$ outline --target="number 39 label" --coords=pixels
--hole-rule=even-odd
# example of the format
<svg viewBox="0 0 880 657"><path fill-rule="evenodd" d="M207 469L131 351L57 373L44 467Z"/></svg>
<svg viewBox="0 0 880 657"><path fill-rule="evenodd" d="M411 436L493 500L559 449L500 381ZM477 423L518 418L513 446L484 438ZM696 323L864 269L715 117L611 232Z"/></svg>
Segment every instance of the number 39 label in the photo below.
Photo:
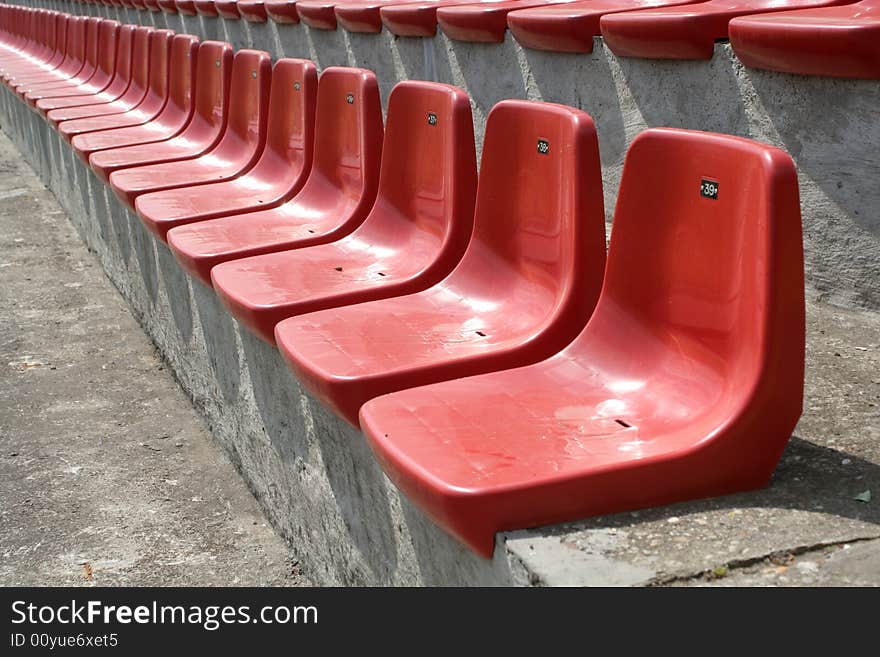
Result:
<svg viewBox="0 0 880 657"><path fill-rule="evenodd" d="M702 178L700 188L700 195L705 198L708 198L714 200L718 200L719 184L718 182Z"/></svg>

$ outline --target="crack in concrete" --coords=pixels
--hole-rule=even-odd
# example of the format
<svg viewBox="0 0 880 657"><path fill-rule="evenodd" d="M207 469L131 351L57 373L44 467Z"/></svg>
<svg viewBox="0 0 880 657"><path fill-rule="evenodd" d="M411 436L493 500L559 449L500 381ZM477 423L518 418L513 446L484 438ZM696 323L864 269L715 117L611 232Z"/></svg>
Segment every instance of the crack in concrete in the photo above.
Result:
<svg viewBox="0 0 880 657"><path fill-rule="evenodd" d="M833 547L856 544L880 540L880 534L871 536L854 538L846 540L826 541L797 546L793 548L777 550L758 556L728 561L718 566L728 569L725 577L734 571L741 570L777 558L791 558ZM672 584L696 581L700 579L721 579L713 575L712 568L693 573L655 577L645 583L646 587L668 586Z"/></svg>

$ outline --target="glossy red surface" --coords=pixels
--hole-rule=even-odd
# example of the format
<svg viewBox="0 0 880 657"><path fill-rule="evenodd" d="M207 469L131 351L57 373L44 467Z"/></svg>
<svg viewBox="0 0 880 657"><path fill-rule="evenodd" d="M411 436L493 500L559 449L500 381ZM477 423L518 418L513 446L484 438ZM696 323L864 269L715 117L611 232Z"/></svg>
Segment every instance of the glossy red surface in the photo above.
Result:
<svg viewBox="0 0 880 657"><path fill-rule="evenodd" d="M159 5L158 0L144 0L144 4L146 9L151 12L160 12L161 8Z"/></svg>
<svg viewBox="0 0 880 657"><path fill-rule="evenodd" d="M623 173L602 294L590 323L570 346L539 364L402 391L370 401L360 411L361 426L384 470L405 495L446 530L479 554L492 557L494 533L765 486L801 413L804 365L804 299L802 244L797 178L792 160L782 151L741 138L658 128L641 134L630 148ZM701 197L702 181L709 178L718 185L717 200Z"/></svg>
<svg viewBox="0 0 880 657"><path fill-rule="evenodd" d="M68 41L65 62L56 70L43 73L18 82L15 87L16 93L24 99L30 93L39 93L40 89L52 88L67 83L75 84L85 80L79 74L88 72L84 70L86 50L86 38L88 29L94 29L97 19L78 18L68 22Z"/></svg>
<svg viewBox="0 0 880 657"><path fill-rule="evenodd" d="M141 125L157 116L166 102L169 94L168 77L170 50L174 32L167 30L154 30L149 37L149 84L141 102L133 108L122 113L115 113L108 115L93 116L63 121L58 124L58 130L68 141L77 135L100 130L133 125Z"/></svg>
<svg viewBox="0 0 880 657"><path fill-rule="evenodd" d="M267 14L273 21L283 24L296 24L300 22L298 12L296 8L297 2L289 0L267 0L265 3Z"/></svg>
<svg viewBox="0 0 880 657"><path fill-rule="evenodd" d="M162 12L169 14L177 14L177 8L175 0L157 0L159 7Z"/></svg>
<svg viewBox="0 0 880 657"><path fill-rule="evenodd" d="M30 12L23 12L17 7L3 7L0 11L3 17L3 24L8 31L5 40L0 40L4 50L0 50L0 79L7 86L14 87L17 80L55 70L61 65L65 58L67 17L57 12L43 12L37 16Z"/></svg>
<svg viewBox="0 0 880 657"><path fill-rule="evenodd" d="M106 149L153 142L168 138L179 132L186 124L193 112L193 85L196 59L199 46L197 38L190 35L175 35L171 41L167 90L167 100L157 115L148 121L136 124L128 118L132 113L99 118L100 125L115 126L87 133L82 133L73 138L72 145L77 155L88 163L90 154ZM132 112L138 114L142 110L138 109Z"/></svg>
<svg viewBox="0 0 880 657"><path fill-rule="evenodd" d="M377 199L367 218L350 235L326 244L256 256L221 264L212 269L212 281L219 297L236 318L264 339L272 343L275 324L284 318L317 310L417 292L437 283L459 262L471 235L476 184L476 163L470 103L466 93L455 87L425 82L405 82L397 84L390 94Z"/></svg>
<svg viewBox="0 0 880 657"><path fill-rule="evenodd" d="M271 67L271 59L266 52L251 50L238 50L233 59L229 98L235 99L230 105L226 124L220 141L212 148L194 159L146 165L117 171L110 175L110 185L120 200L136 209L135 197L145 193L232 179L251 169L265 144ZM154 227L147 222L148 229Z"/></svg>
<svg viewBox="0 0 880 657"><path fill-rule="evenodd" d="M126 70L122 70L128 79L126 89L123 95L110 103L98 106L64 108L60 108L50 111L47 116L51 123L59 129L60 124L64 121L88 117L118 114L131 110L136 107L143 101L149 86L150 60L149 56L151 35L156 31L151 28L135 27L132 36L132 50L128 61L120 60Z"/></svg>
<svg viewBox="0 0 880 657"><path fill-rule="evenodd" d="M238 2L238 8L241 15L246 20L250 22L255 22L259 23L266 22L268 17L264 0L243 0Z"/></svg>
<svg viewBox="0 0 880 657"><path fill-rule="evenodd" d="M170 139L153 143L144 143L94 152L89 157L89 164L99 177L108 182L111 173L121 169L154 163L178 161L197 157L216 144L223 132L229 107L229 97L233 52L230 44L207 40L199 46L196 65L194 103L195 107L191 119L183 130ZM77 149L79 138L74 138L72 145ZM185 81L181 81L181 86L185 88Z"/></svg>
<svg viewBox="0 0 880 657"><path fill-rule="evenodd" d="M297 10L299 15L300 21L308 25L313 28L327 30L335 30L337 26L334 10L335 0L303 0L296 3Z"/></svg>
<svg viewBox="0 0 880 657"><path fill-rule="evenodd" d="M188 16L196 16L198 12L197 13L194 0L175 0L176 7L177 9L177 13Z"/></svg>
<svg viewBox="0 0 880 657"><path fill-rule="evenodd" d="M441 7L462 4L473 4L473 0L443 0L437 1L427 0L429 1L400 4L390 4L383 6L380 10L380 14L383 25L392 33L399 36L422 37L430 37L436 35L437 21L437 10Z"/></svg>
<svg viewBox="0 0 880 657"><path fill-rule="evenodd" d="M576 336L590 317L599 294L605 263L605 225L598 143L592 119L581 111L558 105L521 101L503 101L493 108L487 120L472 239L461 262L449 276L423 292L294 317L276 325L276 343L303 386L355 426L359 408L368 399L400 389L532 363L558 352ZM394 266L405 266L406 259L399 256ZM215 283L220 281L219 268L214 271Z"/></svg>
<svg viewBox="0 0 880 657"><path fill-rule="evenodd" d="M218 11L213 0L194 0L194 4L197 14L210 17L218 17Z"/></svg>
<svg viewBox="0 0 880 657"><path fill-rule="evenodd" d="M516 10L509 13L507 17L507 24L512 36L522 45L529 48L549 51L589 53L593 51L593 39L601 35L599 22L602 16L606 14L641 10L650 8L691 4L700 0L588 0L570 3Z"/></svg>
<svg viewBox="0 0 880 657"><path fill-rule="evenodd" d="M732 19L728 27L730 41L737 56L746 66L789 73L847 78L880 79L880 0L864 0L856 4L843 6L801 10Z"/></svg>
<svg viewBox="0 0 880 657"><path fill-rule="evenodd" d="M738 16L803 8L820 7L843 4L848 0L709 0L693 5L651 9L603 16L600 20L600 28L605 44L618 56L667 59L711 59L716 39L727 39L727 26L730 20Z"/></svg>
<svg viewBox="0 0 880 657"><path fill-rule="evenodd" d="M172 229L168 234L169 245L184 268L211 287L211 269L218 263L248 256L334 241L348 234L361 224L373 205L377 192L383 135L381 102L375 74L365 69L329 67L320 76L316 108L315 139L316 148L309 176L301 191L289 201L274 209L235 215Z"/></svg>
<svg viewBox="0 0 880 657"><path fill-rule="evenodd" d="M236 20L241 17L238 7L238 2L230 0L214 0L214 4L219 16L225 19Z"/></svg>
<svg viewBox="0 0 880 657"><path fill-rule="evenodd" d="M308 60L282 59L273 67L265 147L258 161L251 170L239 177L223 182L143 194L137 199L136 206L140 216L154 234L165 240L167 231L174 227L227 215L276 207L297 193L303 186L311 167L314 143L315 107L318 83L316 66Z"/></svg>
<svg viewBox="0 0 880 657"><path fill-rule="evenodd" d="M107 89L113 79L115 68L119 22L106 20L100 23L96 34L95 53L96 59L94 73L87 83L78 86L62 96L51 95L43 97L36 102L36 108L45 114L50 110L70 102L72 98L92 96Z"/></svg>
<svg viewBox="0 0 880 657"><path fill-rule="evenodd" d="M479 42L504 42L507 26L507 16L510 12L531 7L551 6L563 0L513 0L502 0L497 2L487 1L439 8L437 12L437 23L445 34L455 40Z"/></svg>
<svg viewBox="0 0 880 657"><path fill-rule="evenodd" d="M124 25L119 28L116 40L116 48L113 59L112 68L112 78L110 84L101 91L87 96L53 99L51 108L45 112L47 118L54 126L58 121L53 119L53 110L60 110L68 108L101 105L117 100L122 97L129 85L131 73L131 58L135 25ZM37 103L40 109L44 108L42 101Z"/></svg>

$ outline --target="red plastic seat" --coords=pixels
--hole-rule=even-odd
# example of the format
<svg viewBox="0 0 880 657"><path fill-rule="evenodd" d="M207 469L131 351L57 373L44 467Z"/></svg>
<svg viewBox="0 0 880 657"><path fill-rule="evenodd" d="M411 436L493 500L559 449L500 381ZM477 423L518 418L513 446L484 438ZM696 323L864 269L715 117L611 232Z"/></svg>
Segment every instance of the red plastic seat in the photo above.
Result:
<svg viewBox="0 0 880 657"><path fill-rule="evenodd" d="M197 12L194 0L175 0L176 9L178 14L189 16L196 16Z"/></svg>
<svg viewBox="0 0 880 657"><path fill-rule="evenodd" d="M172 229L167 234L168 243L184 268L207 285L211 286L211 269L218 263L250 256L329 242L342 238L361 224L374 204L377 192L383 135L381 102L375 75L370 71L354 68L330 67L323 72L319 80L315 117L315 151L311 170L302 190L290 200L277 208L229 216Z"/></svg>
<svg viewBox="0 0 880 657"><path fill-rule="evenodd" d="M0 80L8 86L14 86L14 81L19 77L48 72L55 69L63 62L65 53L67 17L57 12L42 12L36 15L25 16L16 8L6 7L4 12L10 30L8 39L3 41L1 45L3 49L0 53ZM12 38L12 33L18 33L18 38ZM32 35L25 38L25 34Z"/></svg>
<svg viewBox="0 0 880 657"><path fill-rule="evenodd" d="M185 97L188 108L190 102L194 102L194 110L186 127L172 138L154 143L142 143L93 152L89 157L89 164L99 178L107 182L114 171L156 163L180 161L197 157L212 148L222 136L229 108L229 97L233 52L229 43L206 41L200 45L197 56L194 93ZM91 147L91 137L83 136L72 139L73 148L85 151ZM191 89L191 81L180 80L179 89Z"/></svg>
<svg viewBox="0 0 880 657"><path fill-rule="evenodd" d="M487 121L472 240L459 266L441 282L423 292L295 317L278 323L274 332L278 346L303 386L356 426L359 407L370 398L400 389L532 363L558 352L576 336L590 317L599 294L605 263L605 229L601 173L597 138L592 120L584 112L563 106L523 101L503 101L494 107ZM214 270L215 283L222 283L220 266Z"/></svg>
<svg viewBox="0 0 880 657"><path fill-rule="evenodd" d="M507 24L512 36L523 46L534 49L561 52L591 53L593 49L593 38L601 35L599 22L604 14L634 11L650 8L692 4L701 0L587 0L557 5L531 8L512 11L507 15Z"/></svg>
<svg viewBox="0 0 880 657"><path fill-rule="evenodd" d="M163 13L172 14L177 14L177 8L175 0L157 0L160 9Z"/></svg>
<svg viewBox="0 0 880 657"><path fill-rule="evenodd" d="M91 96L106 91L113 80L116 62L117 46L120 26L118 22L109 20L100 22L98 27L95 50L96 58L96 70L87 83L79 86L62 96L46 96L36 102L36 108L44 114L50 110L59 107L69 106L72 99Z"/></svg>
<svg viewBox="0 0 880 657"><path fill-rule="evenodd" d="M285 318L322 309L418 292L440 281L460 261L472 232L476 176L476 161L469 99L463 90L446 85L415 81L398 83L390 95L377 199L365 221L352 233L335 242L246 258L217 265L211 272L216 293L233 315L261 338L273 344L275 324Z"/></svg>
<svg viewBox="0 0 880 657"><path fill-rule="evenodd" d="M440 7L462 4L473 4L473 0L429 0L421 2L413 2L401 4L388 4L381 7L379 11L382 23L391 33L399 36L420 37L431 37L436 35L437 21L437 12Z"/></svg>
<svg viewBox="0 0 880 657"><path fill-rule="evenodd" d="M76 75L68 79L32 86L21 94L25 101L34 108L38 100L45 98L56 97L73 94L84 87L89 88L93 91L101 89L95 89L90 86L91 81L98 71L98 55L99 31L103 33L108 26L114 30L118 29L118 23L95 18L86 20L83 49L83 65Z"/></svg>
<svg viewBox="0 0 880 657"><path fill-rule="evenodd" d="M144 4L146 9L151 12L157 13L161 11L161 7L159 5L158 0L144 0Z"/></svg>
<svg viewBox="0 0 880 657"><path fill-rule="evenodd" d="M266 22L268 17L264 0L243 0L238 3L239 11L242 17L249 22L260 23Z"/></svg>
<svg viewBox="0 0 880 657"><path fill-rule="evenodd" d="M86 28L88 24L88 19L80 17L73 17L68 20L67 27L67 38L64 61L56 68L52 70L39 72L16 80L13 86L16 93L20 96L33 89L38 89L42 85L50 85L73 79L82 70L85 56L85 44Z"/></svg>
<svg viewBox="0 0 880 657"><path fill-rule="evenodd" d="M796 74L880 80L880 0L864 0L856 4L744 17L733 19L728 27L731 44L738 57L746 66Z"/></svg>
<svg viewBox="0 0 880 657"><path fill-rule="evenodd" d="M334 11L334 7L336 3L334 0L301 0L296 3L297 10L299 15L300 21L308 25L312 28L328 30L334 30L337 28L336 17Z"/></svg>
<svg viewBox="0 0 880 657"><path fill-rule="evenodd" d="M47 118L53 125L58 123L49 118L50 111L60 109L107 104L121 98L130 84L133 39L136 27L132 25L124 25L119 28L116 40L116 51L112 60L111 81L104 89L91 95L52 99L50 108L46 110L44 101L39 101L37 105L45 113Z"/></svg>
<svg viewBox="0 0 880 657"><path fill-rule="evenodd" d="M493 554L495 532L516 529L751 489L766 485L801 412L804 368L804 298L802 244L796 168L783 151L740 138L679 130L648 130L635 140L626 159L613 228L604 288L591 321L570 347L537 364L398 392L366 402L360 413L361 426L384 471L409 498L445 530L486 558ZM309 337L300 335L297 344L309 344Z"/></svg>
<svg viewBox="0 0 880 657"><path fill-rule="evenodd" d="M199 46L197 37L189 35L175 35L171 42L169 62L169 73L167 85L167 100L161 110L154 118L142 123L134 124L126 119L128 114L100 118L102 124L113 123L121 126L79 134L72 139L72 146L78 157L87 163L92 153L106 149L154 142L169 138L181 131L192 115L193 107L193 87L197 57Z"/></svg>
<svg viewBox="0 0 880 657"><path fill-rule="evenodd" d="M216 17L219 15L213 0L194 0L194 4L196 11L199 15L211 17Z"/></svg>
<svg viewBox="0 0 880 657"><path fill-rule="evenodd" d="M277 23L284 24L297 24L300 22L295 0L267 0L265 4L267 16Z"/></svg>
<svg viewBox="0 0 880 657"><path fill-rule="evenodd" d="M165 240L167 231L173 227L227 215L276 207L298 192L307 178L312 163L317 82L317 69L311 61L297 59L282 59L276 63L272 73L265 147L254 167L242 176L223 182L202 185L194 188L186 187L144 194L136 199L136 207L140 217L160 239Z"/></svg>
<svg viewBox="0 0 880 657"><path fill-rule="evenodd" d="M135 210L135 197L145 193L214 182L230 180L246 172L254 165L266 142L266 126L271 68L271 59L266 52L251 50L240 50L234 55L229 93L232 100L223 134L217 145L198 157L188 160L158 163L120 170L110 174L110 184L119 199Z"/></svg>
<svg viewBox="0 0 880 657"><path fill-rule="evenodd" d="M728 38L727 27L730 20L738 16L803 8L810 8L844 4L848 0L709 0L695 5L651 9L603 16L600 20L600 28L605 43L617 56L665 59L710 59L714 52L715 40Z"/></svg>
<svg viewBox="0 0 880 657"><path fill-rule="evenodd" d="M128 59L120 58L118 63L123 67L123 72L128 78L126 89L124 94L112 102L99 106L59 108L47 112L47 118L56 128L61 122L90 117L124 113L137 107L144 99L149 87L150 79L150 51L151 35L156 31L152 28L142 27L135 27L132 37L131 53Z"/></svg>
<svg viewBox="0 0 880 657"><path fill-rule="evenodd" d="M214 0L214 4L219 16L228 20L238 20L241 16L238 7L238 2L230 0Z"/></svg>
<svg viewBox="0 0 880 657"><path fill-rule="evenodd" d="M544 7L562 3L566 4L566 0L503 0L496 2L480 2L439 8L437 12L437 22L444 33L454 40L477 42L504 42L507 26L507 16L511 12L532 7Z"/></svg>
<svg viewBox="0 0 880 657"><path fill-rule="evenodd" d="M381 8L402 5L412 5L414 0L349 0L337 3L334 8L335 15L337 24L350 32L369 33L379 33L382 29ZM480 0L434 0L431 4L438 8L442 6L448 6L462 3L466 1L473 3Z"/></svg>
<svg viewBox="0 0 880 657"><path fill-rule="evenodd" d="M58 123L58 131L68 141L77 135L100 130L143 124L155 118L166 104L169 91L169 68L173 31L167 30L154 30L149 37L149 82L146 93L136 106L121 113L113 112L108 105L97 109L101 109L100 116L88 111L89 116L75 119L68 119ZM178 48L185 54L187 47L181 43Z"/></svg>

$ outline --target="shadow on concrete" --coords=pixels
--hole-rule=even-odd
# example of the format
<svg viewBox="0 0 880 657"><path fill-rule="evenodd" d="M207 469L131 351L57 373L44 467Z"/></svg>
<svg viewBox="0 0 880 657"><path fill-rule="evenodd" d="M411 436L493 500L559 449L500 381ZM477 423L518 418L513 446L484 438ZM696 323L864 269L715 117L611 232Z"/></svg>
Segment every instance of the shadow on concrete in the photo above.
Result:
<svg viewBox="0 0 880 657"><path fill-rule="evenodd" d="M396 530L392 518L384 476L361 433L338 418L315 399L309 398L309 410L314 423L314 436L322 455L325 471L338 508L352 542L371 570L375 580L388 582L397 568ZM350 581L352 573L339 573L342 581Z"/></svg>
<svg viewBox="0 0 880 657"><path fill-rule="evenodd" d="M309 44L306 35L306 30L300 25L296 25L280 24L272 22L273 37L275 45L276 57L284 57L301 58L306 59L310 58Z"/></svg>
<svg viewBox="0 0 880 657"><path fill-rule="evenodd" d="M104 185L101 194L102 202L106 209L110 218L113 232L120 256L127 269L130 265L132 246L130 237L129 226L124 210L116 199L109 186Z"/></svg>
<svg viewBox="0 0 880 657"><path fill-rule="evenodd" d="M303 414L300 410L300 399L299 386L285 365L277 349L257 337L245 327L241 327L239 333L246 366L251 383L255 402L266 434L273 447L287 465L292 468L296 458L308 460L308 447L303 422Z"/></svg>
<svg viewBox="0 0 880 657"><path fill-rule="evenodd" d="M186 344L190 343L193 333L193 317L188 277L183 269L177 262L170 250L163 244L157 244L158 265L175 326L182 342Z"/></svg>
<svg viewBox="0 0 880 657"><path fill-rule="evenodd" d="M134 252L139 265L140 274L151 305L155 306L158 296L158 272L154 247L154 239L141 222L135 213L124 207L120 204L120 210L128 227L130 237Z"/></svg>
<svg viewBox="0 0 880 657"><path fill-rule="evenodd" d="M880 214L880 125L876 124L877 109L880 105L880 85L873 81L849 80L791 75L747 69L743 74L750 80L784 149L792 155L800 172L804 213L804 228L811 268L810 280L820 293L844 294L846 304L874 308L880 307ZM814 185L825 198L810 196L810 188Z"/></svg>
<svg viewBox="0 0 880 657"><path fill-rule="evenodd" d="M213 290L199 284L191 287L203 333L209 362L216 382L225 401L231 404L237 402L241 381L239 356L236 344L234 320L217 298ZM177 267L176 262L172 262L168 267Z"/></svg>
<svg viewBox="0 0 880 657"><path fill-rule="evenodd" d="M308 56L316 65L319 71L331 66L351 66L344 39L341 30L331 30L313 29L301 24L297 27L303 31L307 49Z"/></svg>
<svg viewBox="0 0 880 657"><path fill-rule="evenodd" d="M880 466L843 451L820 446L793 435L780 461L768 487L760 490L654 508L640 509L637 517L624 513L598 517L551 527L541 527L541 535L562 536L583 528L640 526L648 522L724 509L762 508L799 510L832 515L860 522L880 525L880 505L873 503L868 504L854 500L854 496L865 490L880 491Z"/></svg>
<svg viewBox="0 0 880 657"><path fill-rule="evenodd" d="M393 39L391 34L386 31L379 34L352 33L338 28L337 32L343 36L343 40L347 42L347 48L350 55L349 60L352 65L374 71L378 81L383 107L387 107L387 100L394 85L403 78L399 76L395 68L394 59L391 55L390 43ZM382 41L385 45L377 46L377 41Z"/></svg>

